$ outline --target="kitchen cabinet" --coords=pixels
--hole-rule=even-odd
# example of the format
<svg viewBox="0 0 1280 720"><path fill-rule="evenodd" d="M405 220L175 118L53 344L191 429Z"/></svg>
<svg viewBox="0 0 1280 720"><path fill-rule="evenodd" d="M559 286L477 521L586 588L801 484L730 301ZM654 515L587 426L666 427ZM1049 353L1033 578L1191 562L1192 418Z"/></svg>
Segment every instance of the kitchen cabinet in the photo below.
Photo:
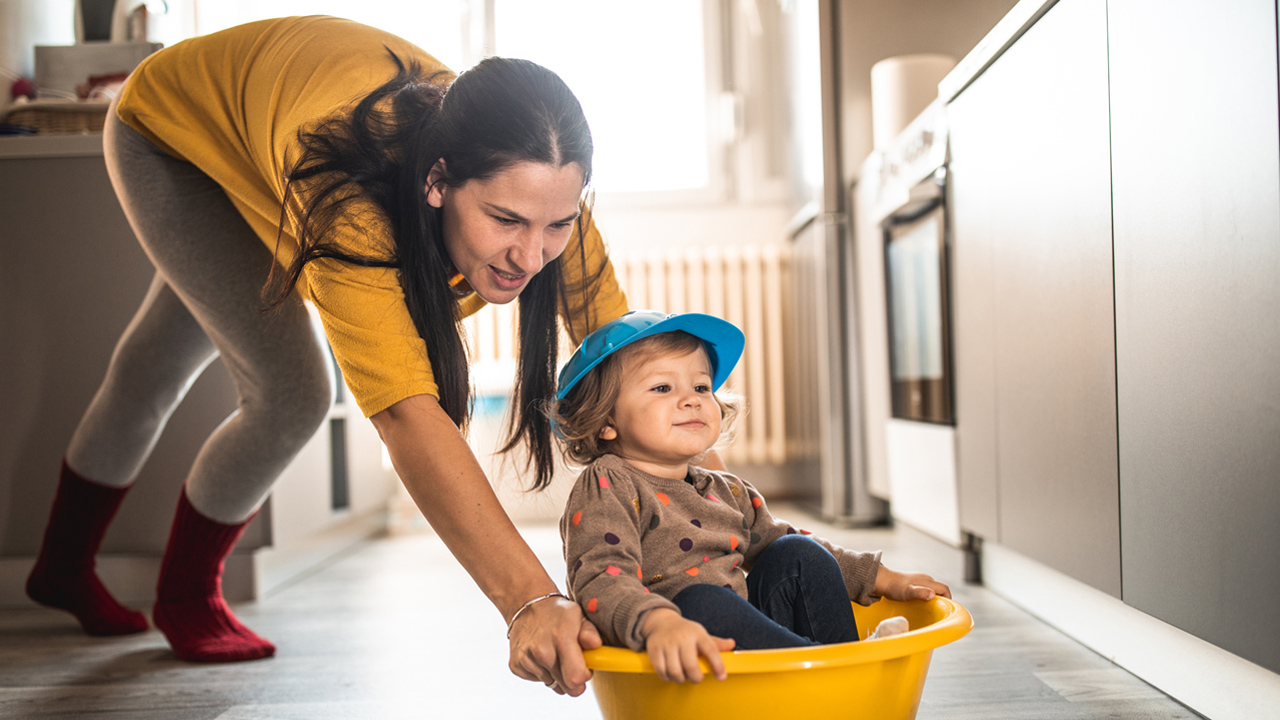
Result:
<svg viewBox="0 0 1280 720"><path fill-rule="evenodd" d="M1277 86L1276 3L1270 0L1205 3L1186 0L1128 0L1109 3L1109 42L1115 214L1116 332L1124 602L1272 670L1280 673L1280 615L1245 611L1251 600L1280 597L1280 304L1280 152Z"/></svg>
<svg viewBox="0 0 1280 720"><path fill-rule="evenodd" d="M6 223L0 239L0 401L5 413L5 432L0 434L0 600L0 605L26 605L22 582L37 551L55 492L59 465L70 436L101 381L117 339L132 318L155 272L129 227L109 182L98 135L0 139L0 215ZM329 419L281 475L262 511L250 524L227 563L223 592L232 600L248 600L312 568L384 526L386 502L395 488L395 476L382 460L382 446L374 428L349 401L333 407ZM99 569L120 598L138 605L154 598L155 578L183 481L204 440L237 406L237 393L222 363L214 362L201 374L169 420L156 447L104 539Z"/></svg>
<svg viewBox="0 0 1280 720"><path fill-rule="evenodd" d="M0 216L6 219L0 239L0 334L6 351L0 354L0 407L4 408L7 430L0 438L0 499L0 556L30 557L36 554L56 487L59 464L72 433L102 379L117 339L136 311L155 271L133 235L112 189L102 156L100 135L59 137L5 138L0 142ZM235 388L221 363L214 363L203 373L169 421L162 438L108 532L103 545L103 553L157 556L163 551L180 488L203 441L236 407ZM260 519L251 526L239 547L252 549L268 542L267 525Z"/></svg>
<svg viewBox="0 0 1280 720"><path fill-rule="evenodd" d="M1055 5L949 105L953 216L953 252L958 474L962 528L992 540L1113 595L1121 592L1108 103L1106 3L1102 0L1079 0Z"/></svg>

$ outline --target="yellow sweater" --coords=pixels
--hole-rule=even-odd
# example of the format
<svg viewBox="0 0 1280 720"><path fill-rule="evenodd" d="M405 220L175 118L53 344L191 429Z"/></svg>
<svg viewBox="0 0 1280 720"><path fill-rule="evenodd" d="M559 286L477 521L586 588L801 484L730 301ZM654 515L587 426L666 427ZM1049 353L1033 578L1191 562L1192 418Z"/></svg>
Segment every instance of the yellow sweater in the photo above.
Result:
<svg viewBox="0 0 1280 720"><path fill-rule="evenodd" d="M260 21L178 43L151 56L134 70L117 105L121 120L173 156L192 163L219 183L253 230L285 266L298 252L294 228L300 205L291 197L282 234L280 226L286 172L298 155L297 132L351 106L395 74L387 47L404 60L416 59L427 74L448 69L428 53L389 33L337 18L317 16ZM357 267L328 259L308 263L298 290L315 305L349 388L367 417L409 396L438 393L424 343L414 329L395 270ZM566 313L565 324L575 343L592 330L628 311L627 302L609 265L601 235L592 221L587 227L585 250L588 269L605 267L592 294L591 327L582 312ZM370 204L355 206L361 228L338 226L335 242L358 254L383 255L393 247L385 215ZM567 283L578 283L581 263L572 244L563 257ZM461 301L463 316L473 314L486 304L474 293Z"/></svg>

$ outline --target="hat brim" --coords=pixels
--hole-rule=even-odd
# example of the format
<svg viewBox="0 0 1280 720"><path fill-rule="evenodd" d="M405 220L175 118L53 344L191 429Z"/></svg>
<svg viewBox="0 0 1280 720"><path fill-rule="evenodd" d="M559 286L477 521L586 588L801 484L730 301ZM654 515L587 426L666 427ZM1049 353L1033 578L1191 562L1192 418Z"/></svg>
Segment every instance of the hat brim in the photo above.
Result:
<svg viewBox="0 0 1280 720"><path fill-rule="evenodd" d="M555 397L560 401L588 373L610 355L633 343L658 334L676 331L684 331L702 340L706 345L712 368L712 390L717 390L723 385L740 359L745 345L745 337L741 330L733 324L714 316L697 313L674 314L639 331L618 343L582 368L570 379L561 382Z"/></svg>

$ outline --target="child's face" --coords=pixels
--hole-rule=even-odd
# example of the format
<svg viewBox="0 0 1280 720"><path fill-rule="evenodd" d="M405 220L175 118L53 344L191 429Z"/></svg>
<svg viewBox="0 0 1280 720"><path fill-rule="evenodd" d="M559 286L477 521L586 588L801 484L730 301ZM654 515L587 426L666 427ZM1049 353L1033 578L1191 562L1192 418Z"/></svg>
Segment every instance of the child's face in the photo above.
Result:
<svg viewBox="0 0 1280 720"><path fill-rule="evenodd" d="M721 429L721 411L712 393L711 365L705 349L700 348L682 355L642 355L625 359L622 366L622 386L612 414L612 423L601 432L601 438L612 442L611 451L627 460L640 469L658 476L682 479L686 476L688 463L711 448L719 438Z"/></svg>

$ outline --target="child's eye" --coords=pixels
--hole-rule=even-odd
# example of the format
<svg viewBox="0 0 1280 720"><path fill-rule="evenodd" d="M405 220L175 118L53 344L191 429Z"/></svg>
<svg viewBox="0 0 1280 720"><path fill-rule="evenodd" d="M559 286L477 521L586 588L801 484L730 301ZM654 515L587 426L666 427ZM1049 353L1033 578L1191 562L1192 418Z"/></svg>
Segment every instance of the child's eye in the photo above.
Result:
<svg viewBox="0 0 1280 720"><path fill-rule="evenodd" d="M699 393L710 393L712 388L708 385L704 385L700 384L695 386L695 391Z"/></svg>
<svg viewBox="0 0 1280 720"><path fill-rule="evenodd" d="M652 390L656 392L665 393L670 391L670 386L666 384L660 384L653 387Z"/></svg>

